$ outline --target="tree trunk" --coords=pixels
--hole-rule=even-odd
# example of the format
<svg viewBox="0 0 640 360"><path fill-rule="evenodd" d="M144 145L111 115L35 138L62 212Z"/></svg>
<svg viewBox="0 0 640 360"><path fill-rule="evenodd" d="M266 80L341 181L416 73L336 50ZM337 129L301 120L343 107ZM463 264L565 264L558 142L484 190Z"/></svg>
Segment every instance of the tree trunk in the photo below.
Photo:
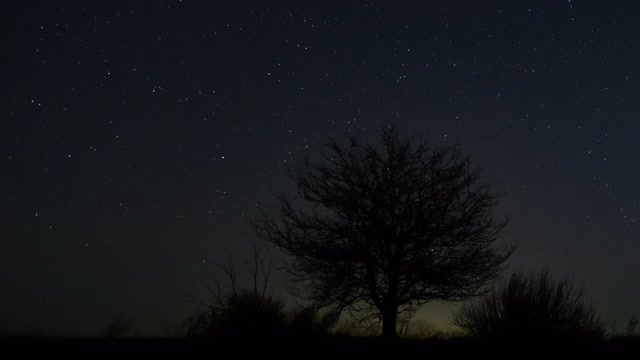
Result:
<svg viewBox="0 0 640 360"><path fill-rule="evenodd" d="M383 330L383 337L391 339L395 338L397 334L397 314L398 306L394 303L388 303L390 304L385 304L382 312Z"/></svg>

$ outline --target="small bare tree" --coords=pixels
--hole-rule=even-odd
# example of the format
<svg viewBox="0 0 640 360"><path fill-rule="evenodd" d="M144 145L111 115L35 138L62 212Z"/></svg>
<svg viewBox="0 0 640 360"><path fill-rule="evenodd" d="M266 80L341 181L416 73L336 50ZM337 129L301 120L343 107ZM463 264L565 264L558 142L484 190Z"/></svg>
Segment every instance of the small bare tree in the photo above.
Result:
<svg viewBox="0 0 640 360"><path fill-rule="evenodd" d="M205 300L187 293L190 301L207 309L206 313L197 315L188 320L187 329L187 335L220 334L251 334L255 335L282 327L285 323L284 304L271 298L267 293L270 278L273 267L273 259L265 245L258 245L252 243L250 259L244 262L245 268L250 275L251 287L246 288L241 286L232 256L226 252L225 263L217 267L225 276L228 283L226 287L222 285L218 278L215 278L213 286L205 282L204 286L211 300Z"/></svg>

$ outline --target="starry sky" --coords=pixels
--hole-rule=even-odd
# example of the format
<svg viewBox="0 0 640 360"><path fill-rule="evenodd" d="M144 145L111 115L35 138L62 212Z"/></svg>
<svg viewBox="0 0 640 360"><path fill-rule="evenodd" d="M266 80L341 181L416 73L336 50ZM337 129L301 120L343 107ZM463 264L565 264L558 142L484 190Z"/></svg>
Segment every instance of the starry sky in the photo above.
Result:
<svg viewBox="0 0 640 360"><path fill-rule="evenodd" d="M201 281L211 278L226 249L236 254L252 237L247 222L270 203L273 193L290 187L283 173L284 165L315 154L328 137L358 133L373 140L381 127L396 126L404 134L422 133L436 145L460 143L496 189L505 193L496 212L511 217L503 241L520 243L518 251L507 261L511 271L547 269L582 286L606 319L624 325L631 315L640 315L640 67L640 14L637 2L543 1L341 2L247 1L160 1L0 1L0 222L0 333L93 334L115 317L131 317L137 328L157 334L172 329L195 310L183 291L198 293ZM421 313L425 320L446 328L451 305L433 305ZM274 295L286 295L277 277L272 284Z"/></svg>

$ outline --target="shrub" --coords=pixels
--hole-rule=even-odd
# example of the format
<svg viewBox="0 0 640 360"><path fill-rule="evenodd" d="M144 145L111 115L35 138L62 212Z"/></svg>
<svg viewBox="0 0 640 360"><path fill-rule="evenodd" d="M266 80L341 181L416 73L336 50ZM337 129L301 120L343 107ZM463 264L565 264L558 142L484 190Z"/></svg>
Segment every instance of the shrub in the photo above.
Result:
<svg viewBox="0 0 640 360"><path fill-rule="evenodd" d="M187 327L187 334L193 336L211 335L222 336L271 336L279 333L287 326L287 320L284 311L284 303L251 291L240 291L236 293L220 298L219 305L210 307L207 313L200 314L191 319Z"/></svg>
<svg viewBox="0 0 640 360"><path fill-rule="evenodd" d="M514 274L487 295L464 304L454 318L454 323L463 329L468 334L479 337L539 338L580 337L592 337L601 338L605 332L605 327L594 308L585 301L582 290L574 290L571 282L566 279L555 283L548 271L527 275Z"/></svg>

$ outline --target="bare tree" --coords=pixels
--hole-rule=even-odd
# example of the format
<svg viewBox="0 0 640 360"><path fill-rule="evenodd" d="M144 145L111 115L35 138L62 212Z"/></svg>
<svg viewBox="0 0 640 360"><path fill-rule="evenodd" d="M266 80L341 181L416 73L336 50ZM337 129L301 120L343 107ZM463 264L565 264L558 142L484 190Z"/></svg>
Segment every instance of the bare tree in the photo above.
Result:
<svg viewBox="0 0 640 360"><path fill-rule="evenodd" d="M270 241L291 257L287 269L293 280L303 286L307 297L320 307L331 306L376 314L383 322L383 336L396 337L397 315L434 300L457 301L476 294L501 272L502 264L513 251L513 247L500 248L493 246L507 222L490 214L498 199L482 181L480 172L456 146L434 149L418 138L401 138L395 129L382 130L379 147L362 142L355 136L345 145L332 138L327 144L323 162L313 163L308 160L302 166L288 169L288 175L297 187L297 197L279 196L276 213L264 213L253 225L260 238Z"/></svg>
<svg viewBox="0 0 640 360"><path fill-rule="evenodd" d="M484 338L491 337L530 339L585 336L602 337L606 330L595 309L585 301L582 289L575 290L569 280L554 281L548 271L528 275L514 274L502 283L490 294L465 304L455 316L454 323L471 335Z"/></svg>
<svg viewBox="0 0 640 360"><path fill-rule="evenodd" d="M243 287L240 283L233 258L228 252L225 257L225 263L217 267L225 275L227 283L225 287L218 278L214 278L213 286L205 282L205 288L209 296L205 299L186 293L192 302L205 308L207 312L198 314L187 320L187 334L197 336L209 334L244 335L264 335L273 330L282 328L285 324L284 304L266 294L273 265L272 257L265 246L252 243L250 256L248 260L244 261L245 269L250 277L251 287Z"/></svg>

